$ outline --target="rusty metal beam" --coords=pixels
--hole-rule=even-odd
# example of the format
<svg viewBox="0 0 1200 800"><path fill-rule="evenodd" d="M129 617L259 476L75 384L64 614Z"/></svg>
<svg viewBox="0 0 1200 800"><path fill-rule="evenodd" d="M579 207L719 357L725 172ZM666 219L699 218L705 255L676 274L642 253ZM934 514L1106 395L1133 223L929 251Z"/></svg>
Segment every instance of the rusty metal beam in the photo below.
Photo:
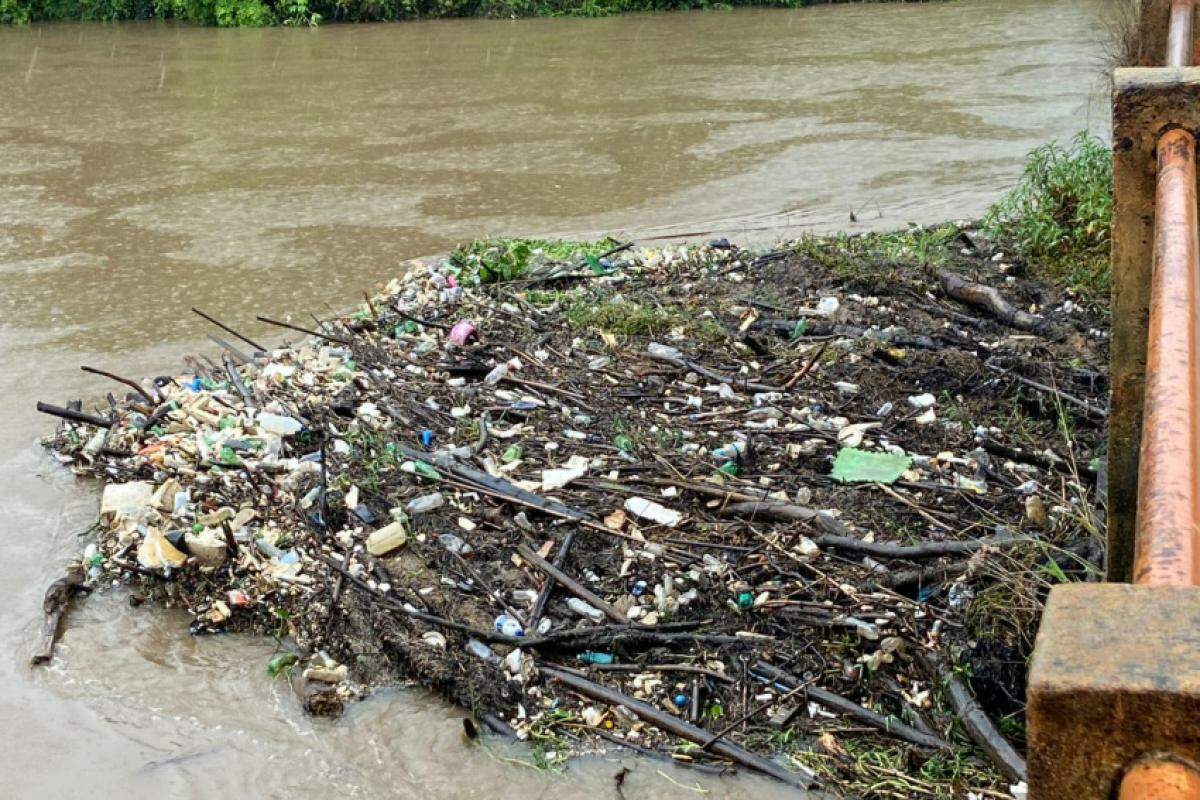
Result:
<svg viewBox="0 0 1200 800"><path fill-rule="evenodd" d="M1177 127L1195 134L1200 128L1200 68L1118 69L1114 77L1113 128L1114 159L1113 166L1114 203L1112 241L1112 273L1110 371L1112 390L1109 421L1109 460L1107 549L1107 574L1110 581L1132 581L1138 502L1138 483L1152 278L1155 253L1158 139L1166 131Z"/></svg>
<svg viewBox="0 0 1200 800"><path fill-rule="evenodd" d="M1154 255L1147 340L1146 376L1141 445L1134 580L1147 585L1193 586L1200 580L1200 544L1197 539L1200 511L1200 327L1200 241L1198 237L1195 152L1197 143L1191 133L1173 128L1159 139Z"/></svg>
<svg viewBox="0 0 1200 800"><path fill-rule="evenodd" d="M1194 29L1194 18L1195 4L1194 0L1174 0L1171 6L1166 50L1165 66L1174 67L1191 66L1193 61Z"/></svg>
<svg viewBox="0 0 1200 800"><path fill-rule="evenodd" d="M1138 4L1137 51L1134 55L1136 65L1145 67L1164 66L1189 66L1193 63L1190 58L1179 61L1173 61L1170 54L1170 48L1173 42L1173 36L1180 37L1184 30L1173 20L1173 15L1184 6L1194 5L1194 0L1141 0Z"/></svg>

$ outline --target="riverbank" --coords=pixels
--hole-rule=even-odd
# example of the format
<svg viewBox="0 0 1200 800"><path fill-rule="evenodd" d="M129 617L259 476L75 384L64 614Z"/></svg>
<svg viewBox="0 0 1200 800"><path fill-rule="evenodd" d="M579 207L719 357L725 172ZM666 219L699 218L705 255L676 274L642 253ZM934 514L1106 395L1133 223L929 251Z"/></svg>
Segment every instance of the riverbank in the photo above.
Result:
<svg viewBox="0 0 1200 800"><path fill-rule="evenodd" d="M519 18L526 17L601 17L624 13L702 9L718 10L746 6L792 8L864 0L451 0L447 2L427 0L348 0L193 0L169 0L153 3L136 0L0 0L0 24L23 24L47 21L74 21L169 20L225 27L256 27L278 25L303 27L335 22L360 22L463 17ZM926 2L930 0L867 0L871 2Z"/></svg>

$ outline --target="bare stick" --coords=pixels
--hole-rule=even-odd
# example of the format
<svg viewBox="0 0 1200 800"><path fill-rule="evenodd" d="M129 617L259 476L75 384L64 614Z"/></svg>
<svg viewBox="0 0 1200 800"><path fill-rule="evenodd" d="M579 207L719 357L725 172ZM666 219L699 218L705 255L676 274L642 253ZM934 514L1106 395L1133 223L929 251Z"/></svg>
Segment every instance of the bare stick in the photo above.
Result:
<svg viewBox="0 0 1200 800"><path fill-rule="evenodd" d="M348 344L352 341L346 338L329 335L313 330L259 315L256 319L262 322L295 331L326 340L335 342L341 344Z"/></svg>
<svg viewBox="0 0 1200 800"><path fill-rule="evenodd" d="M646 355L652 359L672 365L680 369L690 370L717 382L758 392L783 392L783 388L759 383L728 376L705 367L685 357L677 357L666 354L647 351Z"/></svg>
<svg viewBox="0 0 1200 800"><path fill-rule="evenodd" d="M780 702L790 699L798 693L804 690L804 685L800 685L783 695L771 698L724 727L701 745L701 750L709 750L713 744L724 737L738 727L773 705Z"/></svg>
<svg viewBox="0 0 1200 800"><path fill-rule="evenodd" d="M813 540L821 547L827 547L884 558L917 559L932 558L950 555L962 555L974 552L984 547L1003 547L1033 540L1028 537L999 537L988 539L979 539L933 542L926 542L914 545L900 545L883 542L868 542L850 537L830 535L820 535Z"/></svg>
<svg viewBox="0 0 1200 800"><path fill-rule="evenodd" d="M535 630L542 615L546 604L553 591L555 580L547 576L545 583L539 593L529 615L529 627ZM574 531L568 531L557 551L554 558L553 565L559 568L563 567L573 542Z"/></svg>
<svg viewBox="0 0 1200 800"><path fill-rule="evenodd" d="M994 364L986 364L988 368L1007 376L1021 384L1046 393L1081 409L1092 416L1105 419L1108 415L1108 410L1094 405L1085 400L1064 392L1053 387L1024 377Z"/></svg>
<svg viewBox="0 0 1200 800"><path fill-rule="evenodd" d="M79 411L64 408L38 401L36 406L37 411L74 422L88 424L102 428L111 428L115 422L106 418Z"/></svg>
<svg viewBox="0 0 1200 800"><path fill-rule="evenodd" d="M159 403L159 399L149 393L136 382L130 379L124 378L113 373L89 366L81 366L80 369L86 373L99 375L113 380L123 384L131 388L149 402L151 406L155 406Z"/></svg>
<svg viewBox="0 0 1200 800"><path fill-rule="evenodd" d="M917 658L932 675L940 677L947 689L950 701L971 739L983 749L998 769L1013 783L1027 781L1026 763L1024 759L1014 750L980 706L965 683L957 674L941 665L935 657L923 651L917 650Z"/></svg>
<svg viewBox="0 0 1200 800"><path fill-rule="evenodd" d="M231 355L240 363L250 363L251 359L243 352L222 338L211 333L207 333L208 338Z"/></svg>
<svg viewBox="0 0 1200 800"><path fill-rule="evenodd" d="M627 617L606 601L595 594L554 565L544 559L523 543L518 545L517 552L522 558L546 574L549 578L558 582L575 595L601 611L616 622L625 623L629 621Z"/></svg>
<svg viewBox="0 0 1200 800"><path fill-rule="evenodd" d="M245 336L204 312L192 306L191 310L204 319L249 345L255 348L257 351L268 352L268 348L264 347L253 340Z"/></svg>
<svg viewBox="0 0 1200 800"><path fill-rule="evenodd" d="M839 534L847 532L844 525L831 515L809 508L777 501L752 501L728 505L721 509L722 515L790 521L810 522L825 532Z"/></svg>
<svg viewBox="0 0 1200 800"><path fill-rule="evenodd" d="M255 409L255 404L254 397L251 391L244 382L231 355L227 353L223 353L223 362L225 369L230 381L238 392L242 397L248 409L252 410Z"/></svg>
<svg viewBox="0 0 1200 800"><path fill-rule="evenodd" d="M650 672L673 673L683 673L701 675L728 684L736 683L735 679L720 672L691 664L594 664L589 666L590 670L600 671L633 672L637 673Z"/></svg>

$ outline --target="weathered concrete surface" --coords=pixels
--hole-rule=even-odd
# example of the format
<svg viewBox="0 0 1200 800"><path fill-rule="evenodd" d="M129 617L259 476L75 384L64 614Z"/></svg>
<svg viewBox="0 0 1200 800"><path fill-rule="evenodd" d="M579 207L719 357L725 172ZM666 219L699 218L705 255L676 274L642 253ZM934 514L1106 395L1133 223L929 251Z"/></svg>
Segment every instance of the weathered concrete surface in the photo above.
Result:
<svg viewBox="0 0 1200 800"><path fill-rule="evenodd" d="M1031 666L1028 691L1029 776L1032 800L1111 800L1125 771L1144 755L1165 754L1194 761L1200 759L1200 588L1151 587L1122 584L1065 584L1053 588L1042 621Z"/></svg>
<svg viewBox="0 0 1200 800"><path fill-rule="evenodd" d="M1112 394L1110 414L1107 571L1109 581L1130 581L1134 555L1139 457L1151 280L1154 252L1154 211L1156 180L1156 146L1162 132L1179 126L1195 134L1200 128L1200 68L1132 68L1116 70L1114 81L1113 121L1114 163L1114 202L1112 244L1112 313L1111 372Z"/></svg>

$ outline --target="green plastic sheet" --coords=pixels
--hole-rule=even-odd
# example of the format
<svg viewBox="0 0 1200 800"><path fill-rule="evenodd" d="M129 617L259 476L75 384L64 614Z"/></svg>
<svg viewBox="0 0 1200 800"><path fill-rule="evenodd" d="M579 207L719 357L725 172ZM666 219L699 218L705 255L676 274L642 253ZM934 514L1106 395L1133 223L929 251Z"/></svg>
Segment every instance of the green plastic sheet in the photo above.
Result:
<svg viewBox="0 0 1200 800"><path fill-rule="evenodd" d="M911 457L884 453L865 451L852 448L842 448L837 455L831 477L844 483L859 483L864 482L892 484L911 466L912 461Z"/></svg>

